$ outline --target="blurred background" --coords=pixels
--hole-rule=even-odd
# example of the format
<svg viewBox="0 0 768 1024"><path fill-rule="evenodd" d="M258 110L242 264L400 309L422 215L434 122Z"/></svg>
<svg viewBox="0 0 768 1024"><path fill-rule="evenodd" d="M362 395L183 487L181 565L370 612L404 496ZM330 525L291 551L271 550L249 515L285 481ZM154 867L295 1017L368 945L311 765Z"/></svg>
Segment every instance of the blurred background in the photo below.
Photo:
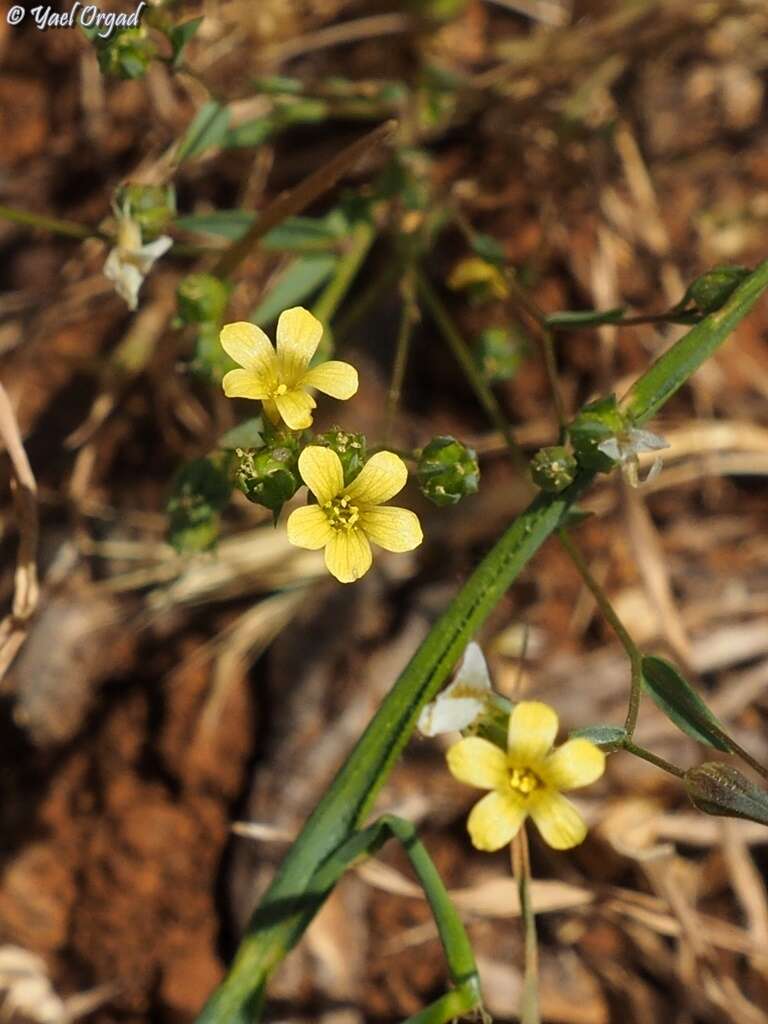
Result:
<svg viewBox="0 0 768 1024"><path fill-rule="evenodd" d="M430 625L533 490L475 397L428 310L417 309L397 415L386 421L403 296L394 252L416 237L420 262L527 454L557 439L557 423L536 336L502 288L462 287L456 268L471 255L467 231L492 236L533 300L546 311L621 307L650 315L673 307L695 276L718 264L752 265L764 257L768 206L768 9L763 0L474 0L400 5L355 0L152 4L176 24L203 16L175 69L156 55L132 79L106 73L98 48L77 28L10 27L0 3L0 204L85 227L83 239L0 215L0 375L37 483L39 596L3 625L0 744L0 1019L59 1023L85 1016L102 1024L192 1021L232 955L249 912L286 848ZM210 553L179 553L168 543L166 506L178 467L205 454L254 407L223 398L218 351L176 317L176 289L187 274L206 269L271 201L388 117L399 121L395 142L375 145L302 214L322 220L373 201L375 229L328 329L338 353L360 369L360 393L345 405L321 399L316 426L341 425L408 450L450 433L479 452L480 490L451 508L431 506L411 484L402 501L421 515L426 542L411 555L380 555L364 581L345 588L326 575L320 554L292 549L269 512L237 494L221 514L219 541ZM558 855L533 838L534 904L540 914L543 1019L566 1024L768 1022L767 831L757 824L708 818L693 811L675 780L620 753L579 802L592 827L583 847ZM594 514L577 531L590 565L637 642L680 663L739 741L764 762L768 679L768 308L764 302L651 427L670 441L662 473L638 492L602 476L583 505ZM268 1020L332 1024L399 1022L444 990L445 970L433 923L402 855L390 844L377 861L349 874L273 981ZM624 719L629 665L563 550L551 540L503 600L480 637L499 690L552 702L565 729ZM521 988L522 943L507 855L474 852L464 826L476 793L448 777L439 741L413 739L378 804L415 822L466 919L493 1018L514 1022ZM556 354L565 409L627 386L684 327L647 324L559 333ZM176 186L175 247L153 268L133 314L101 272L114 234L114 190L129 181ZM316 301L337 264L307 280L306 255L255 246L234 274L226 319L255 318L268 329L283 306ZM13 606L17 556L34 557L33 510L11 492L11 461L3 455L0 476L3 612ZM702 756L653 706L642 705L638 741L685 766ZM223 129L192 146L188 128L207 104L228 110ZM329 250L336 261L351 243L345 220ZM259 823L248 838L232 834L236 821Z"/></svg>

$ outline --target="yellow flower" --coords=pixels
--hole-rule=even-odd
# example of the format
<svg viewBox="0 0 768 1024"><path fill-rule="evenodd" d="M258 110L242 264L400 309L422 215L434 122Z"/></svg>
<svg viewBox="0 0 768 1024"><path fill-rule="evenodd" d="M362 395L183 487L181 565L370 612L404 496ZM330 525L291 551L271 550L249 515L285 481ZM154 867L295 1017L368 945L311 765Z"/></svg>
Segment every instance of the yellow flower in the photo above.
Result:
<svg viewBox="0 0 768 1024"><path fill-rule="evenodd" d="M354 396L358 387L358 372L348 363L335 360L327 361L310 369L309 365L318 347L323 331L321 322L301 306L283 311L278 320L276 350L263 330L249 322L237 322L225 325L219 334L222 347L241 368L228 372L221 381L227 397L244 397L262 401L265 412L275 424L281 419L293 430L305 429L312 424L312 412L316 404L308 389L315 388L332 397L344 400Z"/></svg>
<svg viewBox="0 0 768 1024"><path fill-rule="evenodd" d="M560 792L592 783L604 773L605 755L597 746L583 738L570 739L557 749L552 749L558 728L558 719L554 709L543 703L530 701L517 704L510 715L506 753L487 740L479 737L464 738L447 751L448 766L454 777L467 784L491 791L477 803L469 815L468 828L474 847L486 851L498 850L512 840L529 814L546 842L555 849L568 849L581 843L586 835L586 825L578 812Z"/></svg>
<svg viewBox="0 0 768 1024"><path fill-rule="evenodd" d="M319 446L308 446L301 453L297 464L302 478L318 502L293 511L287 522L288 539L293 545L314 550L325 549L325 562L330 573L342 583L353 582L363 576L373 563L369 540L389 551L402 552L412 550L421 543L423 536L417 516L409 510L381 505L403 489L407 479L407 468L398 455L385 451L374 454L351 483L345 487L341 460L333 450Z"/></svg>

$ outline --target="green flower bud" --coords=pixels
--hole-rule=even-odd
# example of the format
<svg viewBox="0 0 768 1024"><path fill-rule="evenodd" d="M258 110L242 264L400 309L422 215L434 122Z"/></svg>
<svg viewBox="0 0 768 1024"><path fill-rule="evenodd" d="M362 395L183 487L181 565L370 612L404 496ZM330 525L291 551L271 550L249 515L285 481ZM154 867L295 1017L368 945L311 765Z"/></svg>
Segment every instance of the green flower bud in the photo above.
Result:
<svg viewBox="0 0 768 1024"><path fill-rule="evenodd" d="M475 452L451 436L440 436L434 438L421 452L417 467L417 475L421 491L430 501L439 506L453 505L466 496L477 492L480 472Z"/></svg>
<svg viewBox="0 0 768 1024"><path fill-rule="evenodd" d="M177 305L179 318L184 324L199 323L213 323L218 326L223 319L229 296L229 288L222 280L208 273L193 273L183 279L177 289Z"/></svg>
<svg viewBox="0 0 768 1024"><path fill-rule="evenodd" d="M734 265L717 267L699 277L692 283L687 292L688 298L692 300L702 314L709 314L716 311L722 307L737 287L751 272L749 268Z"/></svg>
<svg viewBox="0 0 768 1024"><path fill-rule="evenodd" d="M298 469L298 444L287 437L284 442L279 440L261 449L251 449L239 448L235 449L235 484L250 501L272 510L276 520L284 503L294 495L301 484L301 480Z"/></svg>
<svg viewBox="0 0 768 1024"><path fill-rule="evenodd" d="M143 77L151 61L156 55L155 43L148 36L145 27L126 29L115 34L105 42L96 35L95 40L99 65L103 74L124 79L134 79Z"/></svg>
<svg viewBox="0 0 768 1024"><path fill-rule="evenodd" d="M598 449L598 445L610 438L622 435L629 428L625 418L619 409L614 394L587 404L582 408L568 428L568 433L578 464L587 469L609 472L616 461Z"/></svg>
<svg viewBox="0 0 768 1024"><path fill-rule="evenodd" d="M559 493L569 486L573 481L578 469L578 463L572 454L563 446L551 446L540 449L531 460L531 475L534 483L543 490L552 493Z"/></svg>
<svg viewBox="0 0 768 1024"><path fill-rule="evenodd" d="M339 426L334 426L327 432L314 437L312 444L327 447L336 452L341 461L344 473L344 481L345 485L349 484L359 473L367 459L367 447L365 435L342 430Z"/></svg>
<svg viewBox="0 0 768 1024"><path fill-rule="evenodd" d="M218 534L218 513L226 504L230 497L232 486L226 471L227 461L204 458L194 461L183 467L176 476L166 510L168 517L168 540L177 551L187 553L203 551L213 546Z"/></svg>
<svg viewBox="0 0 768 1024"><path fill-rule="evenodd" d="M176 212L175 190L172 185L159 186L130 183L118 189L115 198L116 207L140 226L143 240L151 240L162 232Z"/></svg>
<svg viewBox="0 0 768 1024"><path fill-rule="evenodd" d="M690 769L685 773L684 782L689 798L696 808L705 813L713 815L742 818L768 825L768 793L750 781L739 771L730 765L717 762L708 762Z"/></svg>

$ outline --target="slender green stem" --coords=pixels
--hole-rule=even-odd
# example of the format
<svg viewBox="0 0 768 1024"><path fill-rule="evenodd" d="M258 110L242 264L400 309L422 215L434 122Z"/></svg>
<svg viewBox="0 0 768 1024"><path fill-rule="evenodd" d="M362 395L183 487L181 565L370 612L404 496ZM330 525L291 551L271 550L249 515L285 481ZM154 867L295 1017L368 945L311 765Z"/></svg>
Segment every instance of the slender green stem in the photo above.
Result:
<svg viewBox="0 0 768 1024"><path fill-rule="evenodd" d="M592 574L581 552L567 529L561 528L558 532L558 538L579 572L583 580L595 599L601 612L616 634L629 658L631 670L631 686L625 728L627 735L631 738L636 727L641 693L642 675L642 654L618 616L605 592Z"/></svg>
<svg viewBox="0 0 768 1024"><path fill-rule="evenodd" d="M622 742L622 747L625 751L651 763L663 770L679 778L685 777L685 771L648 750L635 744L628 738Z"/></svg>
<svg viewBox="0 0 768 1024"><path fill-rule="evenodd" d="M59 219L11 207L0 205L0 219L31 227L37 228L68 237L82 239L93 237L105 237L101 232L94 228L71 221Z"/></svg>
<svg viewBox="0 0 768 1024"><path fill-rule="evenodd" d="M388 393L383 437L385 445L390 441L394 427L394 422L401 395L413 328L418 319L418 307L416 301L413 275L411 270L407 269L401 283L402 305L401 316L392 371Z"/></svg>
<svg viewBox="0 0 768 1024"><path fill-rule="evenodd" d="M476 365L466 343L456 327L445 306L420 269L416 268L414 272L418 291L429 311L436 326L450 348L482 406L493 423L502 434L517 465L522 468L526 463L522 452L495 396Z"/></svg>
<svg viewBox="0 0 768 1024"><path fill-rule="evenodd" d="M373 274L367 286L361 285L361 290L357 298L353 296L339 315L334 325L334 333L337 339L343 339L349 334L351 330L371 309L380 296L396 283L400 268L394 261L388 260L386 264L380 271Z"/></svg>
<svg viewBox="0 0 768 1024"><path fill-rule="evenodd" d="M319 297L313 308L314 315L324 323L328 323L346 294L375 238L375 225L367 220L360 220L353 226L349 243L337 266L335 273Z"/></svg>
<svg viewBox="0 0 768 1024"><path fill-rule="evenodd" d="M531 868L527 834L524 824L514 838L511 847L513 871L517 882L521 913L524 929L525 955L525 970L520 1012L520 1024L540 1024L539 1003L539 973L537 931L534 911L530 897Z"/></svg>

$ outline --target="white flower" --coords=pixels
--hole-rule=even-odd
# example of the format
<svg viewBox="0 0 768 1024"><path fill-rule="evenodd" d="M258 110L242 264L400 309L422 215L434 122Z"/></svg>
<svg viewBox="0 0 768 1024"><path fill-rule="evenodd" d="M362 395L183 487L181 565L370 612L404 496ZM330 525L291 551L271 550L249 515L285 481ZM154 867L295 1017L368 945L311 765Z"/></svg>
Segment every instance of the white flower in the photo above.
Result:
<svg viewBox="0 0 768 1024"><path fill-rule="evenodd" d="M117 292L124 300L132 311L138 306L138 294L141 284L153 265L173 244L173 240L168 236L161 236L152 242L142 245L140 226L128 216L121 214L118 218L117 246L110 251L104 266L104 275L114 283Z"/></svg>
<svg viewBox="0 0 768 1024"><path fill-rule="evenodd" d="M491 692L491 683L485 658L478 644L472 641L467 647L462 662L454 679L449 686L438 695L436 699L424 707L418 720L417 727L423 735L430 737L447 732L461 731L472 725L485 712Z"/></svg>
<svg viewBox="0 0 768 1024"><path fill-rule="evenodd" d="M664 438L651 432L637 428L629 428L626 432L609 438L597 445L598 450L621 465L624 477L632 487L638 487L640 482L638 475L638 456L642 453L656 451L670 447ZM657 457L643 482L648 482L656 477L661 470L662 459Z"/></svg>

